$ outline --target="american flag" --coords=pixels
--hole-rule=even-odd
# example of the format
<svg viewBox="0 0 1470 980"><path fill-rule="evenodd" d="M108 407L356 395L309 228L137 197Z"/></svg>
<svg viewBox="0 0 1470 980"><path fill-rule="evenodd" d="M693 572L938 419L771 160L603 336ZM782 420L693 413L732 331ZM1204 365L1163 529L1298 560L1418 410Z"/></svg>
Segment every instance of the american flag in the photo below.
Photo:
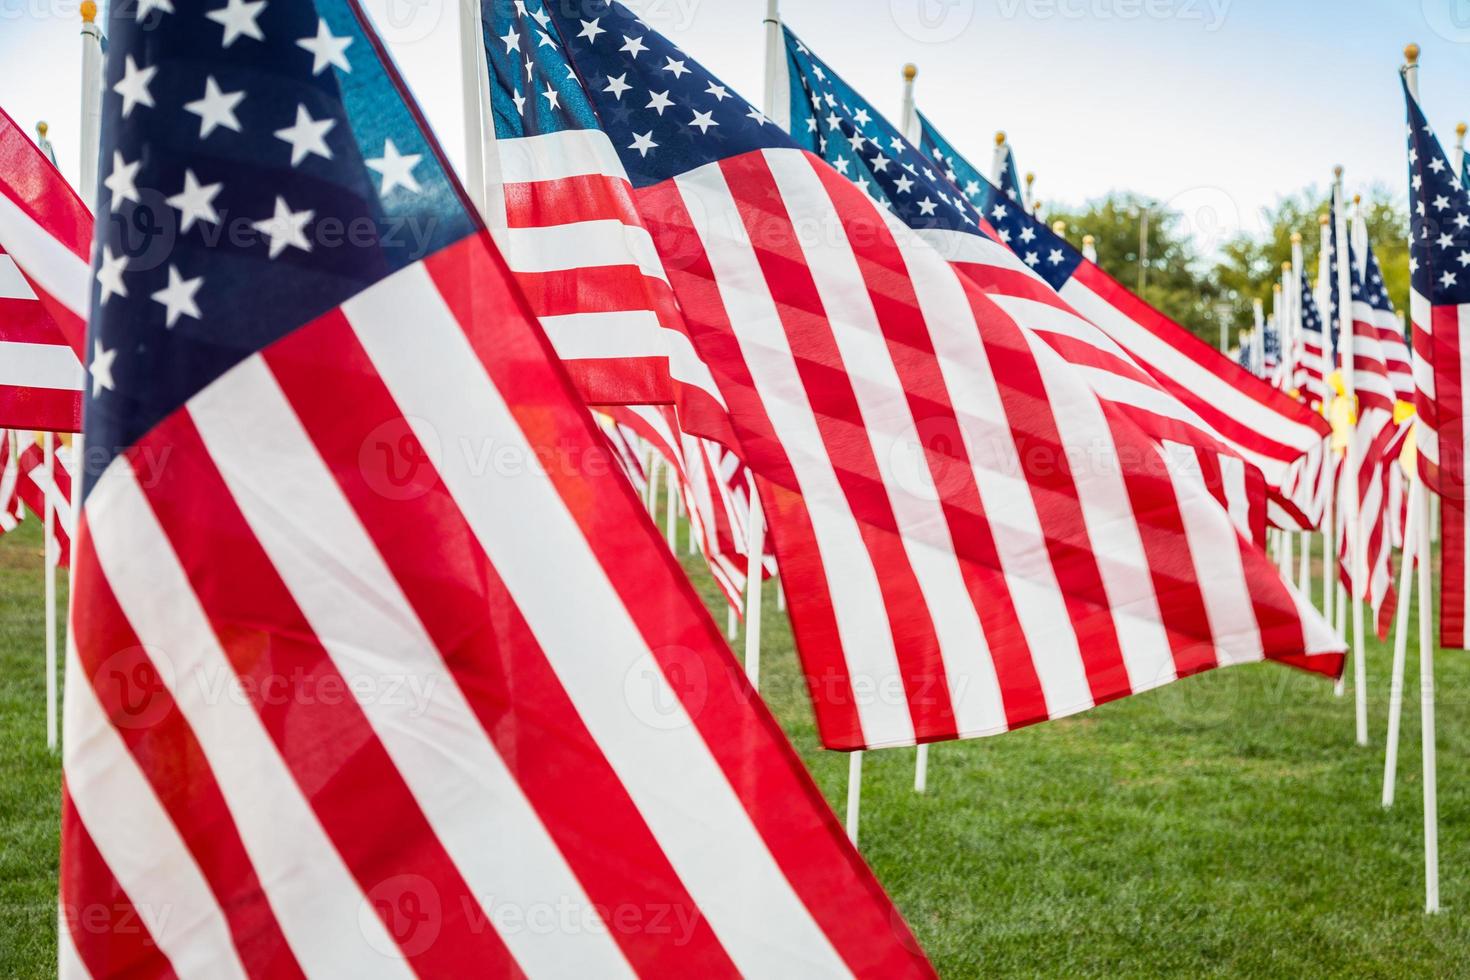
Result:
<svg viewBox="0 0 1470 980"><path fill-rule="evenodd" d="M1462 366L1467 335L1470 331L1470 191L1458 181L1447 155L1405 81L1408 116L1408 158L1410 166L1410 246L1412 343L1419 424L1416 435L1421 478L1442 498L1441 601L1441 646L1452 648L1466 648L1465 603L1470 526L1465 513L1466 400L1467 382Z"/></svg>
<svg viewBox="0 0 1470 980"><path fill-rule="evenodd" d="M57 442L53 450L53 466L49 472L45 464L45 451L39 435L25 442L18 455L15 492L21 502L38 518L43 518L48 501L54 512L53 537L46 542L46 548L58 566L65 567L70 565L71 538L74 528L72 487L75 470L74 458L70 447Z"/></svg>
<svg viewBox="0 0 1470 980"><path fill-rule="evenodd" d="M1274 382L1281 369L1281 331L1276 318L1272 317L1266 320L1262 328L1260 342L1260 375L1263 379Z"/></svg>
<svg viewBox="0 0 1470 980"><path fill-rule="evenodd" d="M81 392L85 381L80 356L85 325L93 218L52 163L7 114L0 110L0 426L75 433L81 429Z"/></svg>
<svg viewBox="0 0 1470 980"><path fill-rule="evenodd" d="M1002 135L998 133L997 138L998 142L997 151L1002 156L998 173L999 190L1014 202L1024 209L1030 209L1031 203L1027 198L1015 159L1014 149ZM792 36L788 30L788 39Z"/></svg>
<svg viewBox="0 0 1470 980"><path fill-rule="evenodd" d="M642 439L629 427L616 421L609 415L599 412L596 415L624 473L640 497L645 497L649 490L650 473L647 467L648 462Z"/></svg>
<svg viewBox="0 0 1470 980"><path fill-rule="evenodd" d="M1328 427L1318 415L1262 379L1255 378L1203 341L1132 293L1044 224L1011 204L920 114L923 150L942 174L993 226L997 235L1068 305L1116 344L1177 402L1185 406L1240 455L1262 471L1270 496L1269 520L1274 526L1305 530L1318 524ZM1008 284L984 262L967 258L975 275L988 277L999 290Z"/></svg>
<svg viewBox="0 0 1470 980"><path fill-rule="evenodd" d="M1324 332L1324 322L1304 268L1299 273L1299 292L1302 309L1302 330L1294 384L1306 404L1319 410L1327 401L1327 378L1333 373L1330 365L1334 356L1330 346L1330 336Z"/></svg>
<svg viewBox="0 0 1470 980"><path fill-rule="evenodd" d="M632 186L616 151L597 124L590 100L572 75L541 3L487 0L481 4L493 137L488 143L489 222L545 330L586 400L593 404L671 403L678 383L682 399L706 398L716 414L725 410L716 385L691 345L662 261L635 209ZM620 79L602 82L616 90Z"/></svg>
<svg viewBox="0 0 1470 980"><path fill-rule="evenodd" d="M1136 426L1108 414L1074 369L991 302L936 251L825 162L800 148L765 115L617 3L548 5L561 44L635 188L635 201L664 261L696 347L721 386L742 457L757 475L824 744L846 750L991 734L1076 711L1216 666L1275 657L1340 670L1337 642L1195 480L1177 476ZM680 423L702 435L698 422L681 411Z"/></svg>
<svg viewBox="0 0 1470 980"><path fill-rule="evenodd" d="M111 381L91 395L66 692L61 975L324 976L933 975L906 926L851 846L632 493L358 5L347 0L225 5L113 4L102 143L113 170L101 243L126 260L119 289L95 296L91 347L111 358ZM178 225L133 242L128 230L149 225L120 187L175 197Z"/></svg>

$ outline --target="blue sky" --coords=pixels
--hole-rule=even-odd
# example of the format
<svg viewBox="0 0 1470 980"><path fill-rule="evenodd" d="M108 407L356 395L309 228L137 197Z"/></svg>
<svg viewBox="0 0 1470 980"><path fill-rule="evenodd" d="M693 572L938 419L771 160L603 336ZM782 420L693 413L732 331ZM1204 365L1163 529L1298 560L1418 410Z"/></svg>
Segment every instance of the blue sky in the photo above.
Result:
<svg viewBox="0 0 1470 980"><path fill-rule="evenodd" d="M896 117L903 63L919 65L918 104L952 140L985 165L996 129L1007 130L1023 170L1034 170L1042 200L1075 203L1111 190L1133 190L1170 202L1192 218L1195 235L1207 252L1223 233L1258 229L1260 208L1313 181L1326 184L1334 164L1344 164L1350 188L1378 181L1404 194L1404 112L1396 74L1405 41L1422 45L1421 87L1428 114L1448 142L1455 122L1470 115L1470 0L906 0L784 0L784 18L825 60ZM0 0L0 104L27 128L41 117L50 121L63 169L74 178L80 67L75 4L64 0ZM462 158L457 0L365 0L453 159ZM762 0L639 0L629 5L748 98L759 99L763 71Z"/></svg>

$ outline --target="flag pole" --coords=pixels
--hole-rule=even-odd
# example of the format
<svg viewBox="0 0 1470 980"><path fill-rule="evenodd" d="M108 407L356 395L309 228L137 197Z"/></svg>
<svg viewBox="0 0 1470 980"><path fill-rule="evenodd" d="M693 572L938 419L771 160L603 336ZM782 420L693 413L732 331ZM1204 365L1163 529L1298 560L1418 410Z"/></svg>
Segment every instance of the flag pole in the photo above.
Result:
<svg viewBox="0 0 1470 980"><path fill-rule="evenodd" d="M1456 140L1454 157L1450 163L1456 175L1462 182L1465 178L1465 148L1467 125L1464 121L1456 124Z"/></svg>
<svg viewBox="0 0 1470 980"><path fill-rule="evenodd" d="M915 82L918 71L916 64L910 63L903 67L903 91L900 120L900 130L907 139L916 146L920 143L922 135L918 119L915 98Z"/></svg>
<svg viewBox="0 0 1470 980"><path fill-rule="evenodd" d="M1333 451L1330 445L1324 465L1328 467L1327 487L1323 523L1324 551L1323 586L1323 617L1336 628L1335 602L1337 582L1336 483ZM1329 274L1330 262L1330 246L1329 217L1324 214L1319 217L1320 235L1318 282L1319 294L1324 293ZM1324 321L1323 347L1324 351L1323 372L1328 375L1326 357L1332 343L1333 326L1330 321ZM1330 389L1323 394L1322 413L1330 418ZM1335 696L1341 697L1344 693L1344 683L1340 679L1334 689ZM1325 298L1319 300L1319 308L1325 308Z"/></svg>
<svg viewBox="0 0 1470 980"><path fill-rule="evenodd" d="M846 831L855 848L858 842L863 755L863 750L856 750L849 754L848 795L846 818Z"/></svg>
<svg viewBox="0 0 1470 980"><path fill-rule="evenodd" d="M995 142L991 167L991 175L992 183L998 188L1003 187L1003 176L1005 169L1006 157L1009 150L1005 131L997 131L994 138Z"/></svg>
<svg viewBox="0 0 1470 980"><path fill-rule="evenodd" d="M461 50L461 76L463 100L463 121L465 145L465 167L464 180L469 197L483 219L488 214L485 190L485 158L482 101L484 85L481 69L483 58L480 0L460 0L459 15Z"/></svg>
<svg viewBox="0 0 1470 980"><path fill-rule="evenodd" d="M82 38L82 86L81 103L82 111L79 153L81 198L94 212L98 193L98 171L100 159L100 133L104 78L102 43L102 29L96 24L97 4L92 0L84 0L80 9L82 24L80 33Z"/></svg>
<svg viewBox="0 0 1470 980"><path fill-rule="evenodd" d="M48 484L43 493L44 582L46 699L47 746L52 752L56 751L59 739L57 689L56 571L59 555L54 541L56 517L53 489L56 485L55 472L55 433L47 431L42 436L43 466Z"/></svg>
<svg viewBox="0 0 1470 980"><path fill-rule="evenodd" d="M1403 694L1408 635L1409 613L1414 586L1414 564L1418 556L1418 544L1424 489L1417 475L1417 463L1414 458L1411 434L1410 443L1401 458L1409 460L1413 466L1408 473L1410 484L1404 532L1405 545L1402 551L1398 601L1396 616L1383 786L1381 804L1385 809L1392 807L1394 800L1403 703Z"/></svg>
<svg viewBox="0 0 1470 980"><path fill-rule="evenodd" d="M753 689L759 690L762 586L765 528L763 512L753 472L750 479L750 502L748 532L746 602L745 671Z"/></svg>
<svg viewBox="0 0 1470 980"><path fill-rule="evenodd" d="M1432 536L1427 489L1420 496L1418 550L1422 558L1418 564L1419 595L1419 630L1423 807L1425 866L1425 914L1440 912L1438 856L1437 769L1435 727L1433 605L1431 556ZM1411 94L1418 101L1418 70L1419 46L1411 43L1405 49L1404 79Z"/></svg>
<svg viewBox="0 0 1470 980"><path fill-rule="evenodd" d="M1098 261L1095 241L1095 236L1088 234L1083 236L1083 244L1082 251L1084 258L1088 261L1095 263Z"/></svg>
<svg viewBox="0 0 1470 980"><path fill-rule="evenodd" d="M1035 172L1027 172L1024 176L1024 184L1023 195L1024 199L1023 206L1029 208L1031 203L1034 199L1034 193L1033 188L1036 177Z"/></svg>
<svg viewBox="0 0 1470 980"><path fill-rule="evenodd" d="M666 500L665 529L668 545L671 551L677 559L679 553L677 536L678 516L677 498L678 494L678 480L674 465L668 465L666 472Z"/></svg>
<svg viewBox="0 0 1470 980"><path fill-rule="evenodd" d="M1349 596L1352 618L1355 702L1356 740L1359 746L1368 746L1367 683L1364 632L1365 628L1364 605L1366 570L1358 473L1361 462L1355 420L1353 432L1346 447L1347 461L1345 472L1348 493L1347 540L1351 588ZM1343 168L1339 166L1334 169L1333 195L1338 246L1338 309L1339 329L1342 340L1340 365L1348 405L1356 417L1355 354L1355 332L1351 301L1351 267L1349 261L1348 240L1349 230L1343 188Z"/></svg>

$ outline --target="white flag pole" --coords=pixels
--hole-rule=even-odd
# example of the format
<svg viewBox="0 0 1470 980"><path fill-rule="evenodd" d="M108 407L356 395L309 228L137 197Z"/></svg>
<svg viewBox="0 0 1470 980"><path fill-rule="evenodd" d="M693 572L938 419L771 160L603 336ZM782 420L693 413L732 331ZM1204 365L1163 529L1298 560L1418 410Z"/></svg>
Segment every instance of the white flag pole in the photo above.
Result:
<svg viewBox="0 0 1470 980"><path fill-rule="evenodd" d="M94 212L97 198L100 147L101 110L104 91L104 58L102 48L102 29L96 24L97 4L92 0L81 3L82 75L80 147L80 196Z"/></svg>
<svg viewBox="0 0 1470 980"><path fill-rule="evenodd" d="M1403 701L1404 677L1408 636L1409 614L1414 586L1414 563L1417 557L1421 515L1425 510L1423 503L1424 488L1417 475L1417 462L1407 475L1410 483L1404 534L1405 545L1402 551L1390 692L1388 728L1386 740L1384 778L1381 802L1384 808L1392 807L1394 801ZM1412 461L1415 457L1410 453L1404 457Z"/></svg>
<svg viewBox="0 0 1470 980"><path fill-rule="evenodd" d="M849 754L848 795L846 818L846 829L851 842L856 846L858 842L863 756L864 751L858 750Z"/></svg>
<svg viewBox="0 0 1470 980"><path fill-rule="evenodd" d="M1366 566L1358 476L1360 457L1356 429L1348 444L1345 474L1347 485L1347 544L1352 587L1349 599L1352 613L1356 738L1360 746L1368 745L1367 683L1364 634L1365 624L1364 605ZM1342 378L1348 404L1356 414L1355 359L1355 340L1351 302L1351 273L1347 245L1350 232L1343 190L1342 167L1335 168L1333 190L1336 219L1336 232L1340 252L1338 256L1338 308Z"/></svg>
<svg viewBox="0 0 1470 980"><path fill-rule="evenodd" d="M750 490L749 522L748 526L745 661L745 671L753 688L759 689L763 555L765 524L759 494L752 474Z"/></svg>
<svg viewBox="0 0 1470 980"><path fill-rule="evenodd" d="M909 63L903 67L903 76L904 80L900 119L900 130L906 139L918 147L922 137L921 127L918 118L915 99L915 82L918 70L916 65Z"/></svg>
<svg viewBox="0 0 1470 980"><path fill-rule="evenodd" d="M1083 243L1082 252L1085 259L1096 264L1098 260L1095 241L1095 236L1088 234L1083 236Z"/></svg>
<svg viewBox="0 0 1470 980"><path fill-rule="evenodd" d="M1003 176L1005 169L1007 155L1009 151L1006 134L1003 130L995 133L995 147L993 153L991 168L991 175L992 183L998 188L1003 187Z"/></svg>
<svg viewBox="0 0 1470 980"><path fill-rule="evenodd" d="M678 557L678 550L677 530L678 524L678 479L674 465L669 465L666 469L666 496L665 529L668 546L673 554Z"/></svg>
<svg viewBox="0 0 1470 980"><path fill-rule="evenodd" d="M1291 299L1290 335L1280 337L1280 367L1283 390L1291 391L1295 388L1298 349L1302 342L1304 327L1304 299L1302 284L1305 263L1303 237L1300 232L1293 232L1291 238L1292 265L1293 272L1289 287ZM1298 580L1298 590L1307 601L1311 603L1311 561L1313 533L1309 530L1301 533L1301 550Z"/></svg>
<svg viewBox="0 0 1470 980"><path fill-rule="evenodd" d="M461 50L461 72L465 150L465 166L464 181L471 201L483 217L487 214L485 171L485 136L483 126L482 100L486 95L487 80L481 66L484 60L481 19L480 0L459 0L459 19Z"/></svg>
<svg viewBox="0 0 1470 980"><path fill-rule="evenodd" d="M1025 206L1029 208L1035 199L1033 187L1036 177L1035 172L1027 172L1024 176L1024 181L1023 194Z"/></svg>
<svg viewBox="0 0 1470 980"><path fill-rule="evenodd" d="M57 687L56 571L59 555L59 549L55 540L56 515L53 492L56 485L55 468L55 434L49 431L42 434L43 466L48 483L43 492L45 649L44 653L46 676L46 719L48 748L54 751L58 748L59 726Z"/></svg>
<svg viewBox="0 0 1470 980"><path fill-rule="evenodd" d="M1342 640L1344 631L1338 626L1336 613L1338 550L1336 524L1338 519L1336 484L1335 479L1329 479L1324 509L1323 529L1324 547L1323 582L1323 616L1334 628ZM1319 309L1325 309L1327 285L1330 273L1330 242L1329 217L1323 213L1319 220L1320 240L1317 291ZM1328 383L1322 406L1323 415L1330 419L1330 405L1333 395ZM1329 321L1324 319L1324 359L1333 326ZM1345 693L1345 683L1341 678L1334 687L1334 695L1341 698ZM1335 467L1334 452L1330 445L1324 466ZM1331 373L1325 360L1322 368L1324 375Z"/></svg>
<svg viewBox="0 0 1470 980"><path fill-rule="evenodd" d="M1437 772L1435 732L1434 674L1433 665L1435 642L1433 631L1433 605L1431 556L1432 532L1428 505L1428 492L1420 496L1418 550L1423 559L1418 564L1421 719L1421 737L1425 866L1425 909L1427 914L1437 913L1440 909L1438 858ZM1405 47L1404 79L1411 95L1418 100L1418 60L1420 49L1415 43Z"/></svg>
<svg viewBox="0 0 1470 980"><path fill-rule="evenodd" d="M779 0L766 0L766 16L763 21L765 32L765 70L763 110L766 117L785 131L790 130L790 83L779 8Z"/></svg>
<svg viewBox="0 0 1470 980"><path fill-rule="evenodd" d="M1464 121L1456 124L1456 141L1454 157L1451 164L1457 177L1463 181L1464 176L1465 148L1467 125Z"/></svg>

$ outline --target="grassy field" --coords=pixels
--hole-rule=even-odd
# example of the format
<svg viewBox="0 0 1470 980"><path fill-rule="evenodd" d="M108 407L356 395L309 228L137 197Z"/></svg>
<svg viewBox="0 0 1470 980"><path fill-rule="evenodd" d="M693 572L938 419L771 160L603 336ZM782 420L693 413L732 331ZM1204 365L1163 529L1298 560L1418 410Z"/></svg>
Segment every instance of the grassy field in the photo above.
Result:
<svg viewBox="0 0 1470 980"><path fill-rule="evenodd" d="M1199 677L1074 718L990 740L934 747L927 796L912 792L913 750L868 754L863 791L862 850L945 976L1470 976L1470 848L1465 811L1470 794L1466 697L1470 666L1463 653L1443 654L1438 663L1443 915L1423 916L1417 672L1411 657L1398 807L1384 812L1379 804L1390 651L1376 644L1370 651L1372 750L1353 746L1352 699L1334 699L1330 684L1272 665L1244 667ZM53 975L59 768L44 743L40 551L37 521L0 541L0 962L0 978ZM763 691L834 808L845 806L847 758L820 750L782 614L767 599ZM698 582L707 582L695 559L688 563Z"/></svg>

